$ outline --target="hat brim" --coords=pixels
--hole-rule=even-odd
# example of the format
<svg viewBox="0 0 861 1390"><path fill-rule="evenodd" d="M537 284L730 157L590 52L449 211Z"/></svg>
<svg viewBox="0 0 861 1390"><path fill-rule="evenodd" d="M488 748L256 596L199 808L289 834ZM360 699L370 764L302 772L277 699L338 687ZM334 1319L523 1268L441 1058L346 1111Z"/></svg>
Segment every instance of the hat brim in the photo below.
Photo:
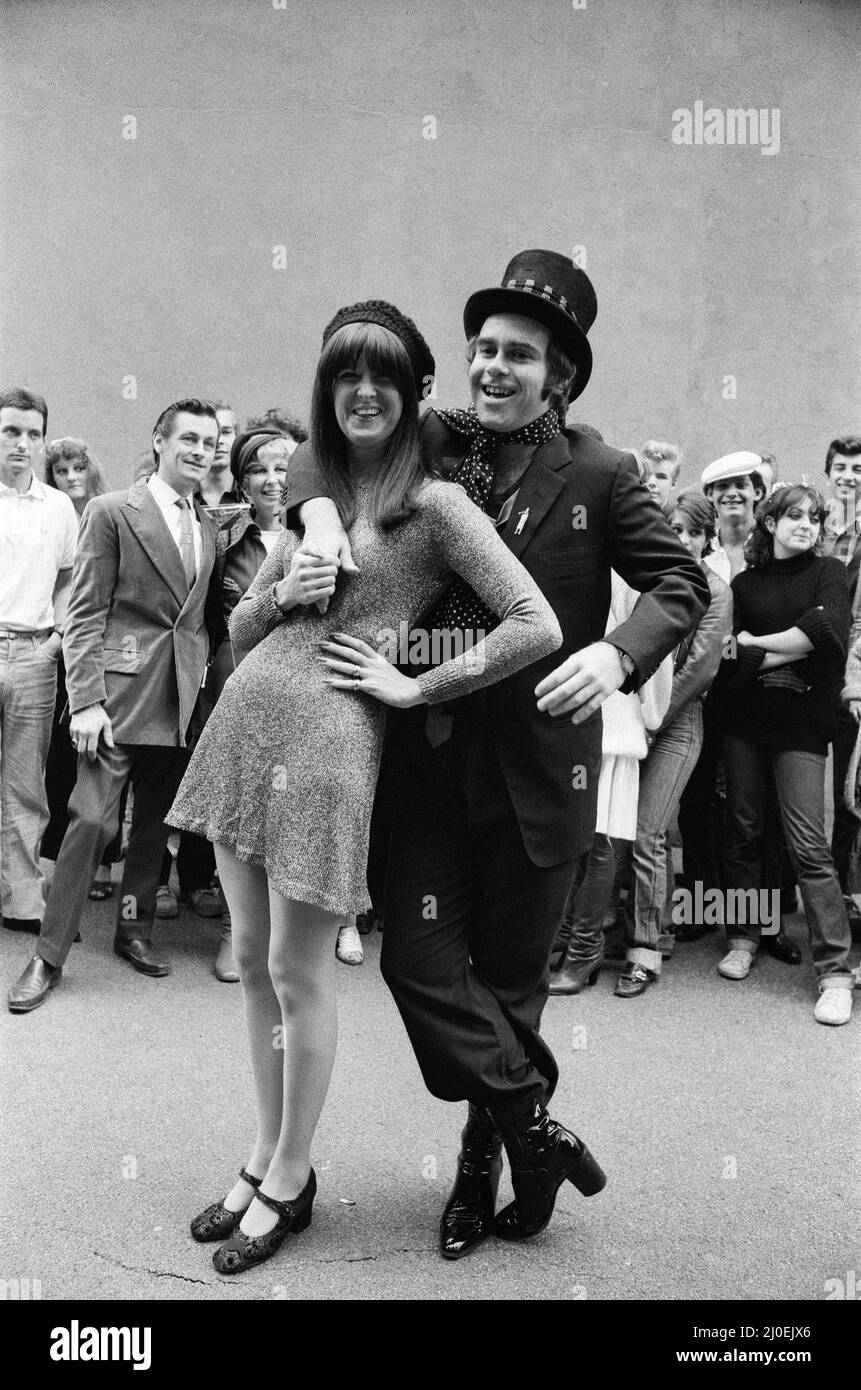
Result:
<svg viewBox="0 0 861 1390"><path fill-rule="evenodd" d="M475 293L468 299L463 316L464 327L468 339L478 333L486 319L494 314L503 313L516 314L535 319L550 330L554 338L574 363L577 369L569 400L575 400L586 387L592 371L592 353L586 334L556 305L528 291L502 287L493 287Z"/></svg>

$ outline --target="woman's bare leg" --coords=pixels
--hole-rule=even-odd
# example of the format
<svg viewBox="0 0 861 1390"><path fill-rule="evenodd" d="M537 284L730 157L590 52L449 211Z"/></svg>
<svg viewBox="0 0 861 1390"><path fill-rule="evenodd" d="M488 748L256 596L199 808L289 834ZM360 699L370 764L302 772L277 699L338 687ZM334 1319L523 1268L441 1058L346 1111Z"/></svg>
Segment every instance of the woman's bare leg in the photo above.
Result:
<svg viewBox="0 0 861 1390"><path fill-rule="evenodd" d="M283 1106L282 1083L282 1054L279 1047L282 1014L269 972L270 930L268 880L264 870L240 861L228 847L216 843L214 847L220 883L231 913L233 944L243 992L246 1027L256 1098L257 1134L252 1150L244 1165L253 1176L263 1177L276 1147L281 1128ZM228 1210L241 1211L248 1206L253 1190L241 1177L224 1200Z"/></svg>
<svg viewBox="0 0 861 1390"><path fill-rule="evenodd" d="M330 1082L337 1041L337 1019L335 942L343 917L279 895L270 889L269 901L270 935L269 975L280 1004L283 1050L283 1110L277 1143L263 1182L263 1191L281 1201L297 1197L308 1181L311 1162L311 1145ZM253 1201L240 1226L247 1235L261 1235L273 1227L277 1219L273 1211Z"/></svg>

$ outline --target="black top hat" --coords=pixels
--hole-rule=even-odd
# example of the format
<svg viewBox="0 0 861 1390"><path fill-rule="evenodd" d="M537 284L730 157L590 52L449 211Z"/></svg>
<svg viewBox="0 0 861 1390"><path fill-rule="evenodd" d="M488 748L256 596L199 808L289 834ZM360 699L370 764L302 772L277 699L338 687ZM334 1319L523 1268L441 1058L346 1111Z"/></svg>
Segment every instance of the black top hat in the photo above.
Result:
<svg viewBox="0 0 861 1390"><path fill-rule="evenodd" d="M497 313L519 314L535 319L549 329L553 337L576 365L577 371L569 399L574 400L585 388L592 370L592 352L586 336L597 315L597 302L594 289L587 275L566 256L549 250L535 249L517 253L507 267L500 286L479 291L470 296L464 310L464 325L468 339L479 332L486 318Z"/></svg>

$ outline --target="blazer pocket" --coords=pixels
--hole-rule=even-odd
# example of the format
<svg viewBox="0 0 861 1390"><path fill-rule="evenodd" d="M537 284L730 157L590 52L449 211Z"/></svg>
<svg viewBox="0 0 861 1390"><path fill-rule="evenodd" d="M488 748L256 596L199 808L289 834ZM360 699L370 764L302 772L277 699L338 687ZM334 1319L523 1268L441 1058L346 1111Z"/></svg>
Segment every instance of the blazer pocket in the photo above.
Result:
<svg viewBox="0 0 861 1390"><path fill-rule="evenodd" d="M139 674L143 666L145 654L140 648L133 646L118 648L105 646L103 650L104 654L104 672L121 673L131 675Z"/></svg>
<svg viewBox="0 0 861 1390"><path fill-rule="evenodd" d="M582 574L597 570L603 565L604 547L598 544L590 544L539 552L538 559L538 568L548 575Z"/></svg>

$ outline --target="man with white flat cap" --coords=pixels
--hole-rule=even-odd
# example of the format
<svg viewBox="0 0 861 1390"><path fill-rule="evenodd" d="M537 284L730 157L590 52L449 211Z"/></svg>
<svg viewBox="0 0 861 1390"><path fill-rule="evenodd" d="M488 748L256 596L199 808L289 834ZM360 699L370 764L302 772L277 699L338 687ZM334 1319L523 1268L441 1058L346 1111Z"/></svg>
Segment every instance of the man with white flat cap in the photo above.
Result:
<svg viewBox="0 0 861 1390"><path fill-rule="evenodd" d="M737 451L721 457L707 466L701 474L701 484L704 492L716 509L718 526L718 547L704 560L728 585L735 575L745 568L744 546L753 527L755 507L766 495L762 456L749 451Z"/></svg>

